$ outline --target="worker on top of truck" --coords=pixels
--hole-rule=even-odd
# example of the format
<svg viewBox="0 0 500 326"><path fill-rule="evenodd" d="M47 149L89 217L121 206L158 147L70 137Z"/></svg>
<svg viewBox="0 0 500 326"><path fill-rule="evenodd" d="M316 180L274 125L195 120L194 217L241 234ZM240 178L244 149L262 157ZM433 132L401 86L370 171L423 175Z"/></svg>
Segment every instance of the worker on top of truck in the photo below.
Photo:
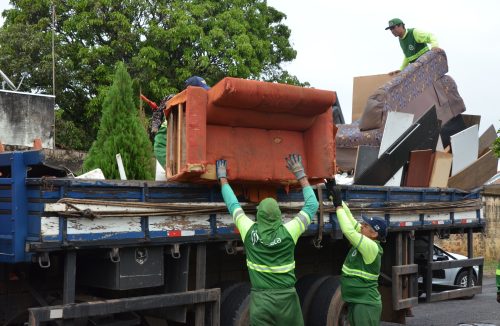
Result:
<svg viewBox="0 0 500 326"><path fill-rule="evenodd" d="M242 238L247 256L247 266L252 287L250 301L250 325L303 325L303 319L299 299L295 289L295 263L294 256L295 246L300 235L307 229L312 217L316 214L319 204L306 176L300 155L290 154L286 159L287 167L295 176L302 187L305 204L301 211L290 221L284 224L282 222L280 209L275 199L267 198L261 201L258 205L255 222L246 216L228 183L226 169L227 163L224 159L216 161L216 173L221 186L222 195Z"/></svg>
<svg viewBox="0 0 500 326"><path fill-rule="evenodd" d="M389 21L389 26L385 28L385 30L389 29L394 36L399 38L400 45L404 54L403 62L399 70L394 71L389 74L393 75L401 71L411 63L415 62L418 58L429 50L428 43L430 44L432 49L435 50L439 49L439 45L437 39L433 34L425 32L415 28L406 29L402 20L398 18L394 18Z"/></svg>
<svg viewBox="0 0 500 326"><path fill-rule="evenodd" d="M381 297L378 288L378 281L383 250L379 242L384 242L387 234L387 222L381 217L363 217L364 222L360 224L355 220L346 204L342 201L340 187L332 184L327 182L327 189L335 207L338 221L344 235L352 246L349 251L342 267L341 286L342 299L348 304L348 318L351 326L362 326L379 325L382 309Z"/></svg>
<svg viewBox="0 0 500 326"><path fill-rule="evenodd" d="M176 94L170 94L163 99L157 109L153 113L151 124L151 133L154 137L154 153L156 158L162 167L165 168L166 162L166 143L167 121L164 116L163 110L166 108L166 103ZM185 81L185 88L192 86L201 87L206 90L209 90L210 88L204 79L198 76L192 76Z"/></svg>

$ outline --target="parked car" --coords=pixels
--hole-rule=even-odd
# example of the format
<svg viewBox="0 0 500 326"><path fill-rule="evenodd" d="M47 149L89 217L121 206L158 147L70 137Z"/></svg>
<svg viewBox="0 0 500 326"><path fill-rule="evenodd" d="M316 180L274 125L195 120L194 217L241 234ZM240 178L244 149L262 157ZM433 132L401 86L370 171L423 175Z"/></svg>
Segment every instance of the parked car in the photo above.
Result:
<svg viewBox="0 0 500 326"><path fill-rule="evenodd" d="M432 281L433 285L438 285L459 286L466 287L468 276L467 268L461 267L457 267L453 268L443 269L433 271L433 277ZM458 260L467 259L467 257L459 254L448 252L436 245L433 246L433 262L439 261ZM425 264L426 258L424 255L425 250L422 251L428 244L427 240L423 239L418 239L415 243L415 257L416 263ZM476 285L479 271L479 266L473 266L471 285ZM419 275L418 282L423 284L423 279L421 275Z"/></svg>

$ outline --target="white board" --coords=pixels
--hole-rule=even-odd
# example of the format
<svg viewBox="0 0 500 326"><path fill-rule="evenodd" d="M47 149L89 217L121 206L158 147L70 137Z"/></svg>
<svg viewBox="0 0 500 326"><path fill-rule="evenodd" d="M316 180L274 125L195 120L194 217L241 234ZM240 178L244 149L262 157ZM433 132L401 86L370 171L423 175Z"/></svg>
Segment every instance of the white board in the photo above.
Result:
<svg viewBox="0 0 500 326"><path fill-rule="evenodd" d="M450 137L451 148L453 154L452 169L451 176L455 175L471 164L475 162L478 157L479 143L478 129L478 125L474 125Z"/></svg>
<svg viewBox="0 0 500 326"><path fill-rule="evenodd" d="M413 123L414 115L409 113L396 112L390 111L388 114L384 129L379 152L379 158ZM387 186L400 186L403 172L403 168L401 168L384 184Z"/></svg>

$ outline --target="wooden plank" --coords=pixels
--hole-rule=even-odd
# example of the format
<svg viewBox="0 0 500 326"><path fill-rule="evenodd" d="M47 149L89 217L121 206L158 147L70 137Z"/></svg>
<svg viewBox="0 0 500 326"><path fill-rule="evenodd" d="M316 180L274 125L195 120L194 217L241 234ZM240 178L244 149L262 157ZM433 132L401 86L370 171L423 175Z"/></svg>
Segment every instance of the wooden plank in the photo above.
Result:
<svg viewBox="0 0 500 326"><path fill-rule="evenodd" d="M496 129L495 129L493 125L490 125L486 131L480 136L479 141L478 157L480 157L486 153L490 148L490 147L494 142L497 137Z"/></svg>
<svg viewBox="0 0 500 326"><path fill-rule="evenodd" d="M390 147L413 123L414 115L409 113L395 112L388 112L388 114L384 128L379 154L379 158L384 153L386 149ZM401 186L401 184L403 173L403 166L386 182L385 186Z"/></svg>
<svg viewBox="0 0 500 326"><path fill-rule="evenodd" d="M181 162L179 169L186 166L186 154L187 150L186 137L186 109L184 105L185 104L179 104L179 114L181 117L181 123L179 127L180 129L180 149L181 153L180 164Z"/></svg>
<svg viewBox="0 0 500 326"><path fill-rule="evenodd" d="M408 161L410 150L431 149L436 147L440 126L440 122L437 118L436 110L433 106L414 124L402 135L398 139L395 143L388 148L381 157L364 172L355 182L355 184L372 185L383 185Z"/></svg>
<svg viewBox="0 0 500 326"><path fill-rule="evenodd" d="M181 152L182 144L182 126L183 122L182 111L182 104L179 104L178 108L177 109L177 138L176 147L177 145L176 152L176 162L177 160L176 174L180 172L181 170L181 160L182 156Z"/></svg>
<svg viewBox="0 0 500 326"><path fill-rule="evenodd" d="M495 156L492 150L490 150L480 158L470 165L455 175L451 177L448 181L448 187L461 189L466 190L471 190L481 186L489 179L496 174L497 170L498 160Z"/></svg>
<svg viewBox="0 0 500 326"><path fill-rule="evenodd" d="M451 148L453 155L452 170L451 175L453 176L471 164L477 159L478 147L478 125L474 125L450 137Z"/></svg>
<svg viewBox="0 0 500 326"><path fill-rule="evenodd" d="M428 149L426 150L421 150L411 151L410 156L408 169L407 176L405 182L405 186L414 187L428 187L431 176L434 159L433 149Z"/></svg>
<svg viewBox="0 0 500 326"><path fill-rule="evenodd" d="M379 146L371 146L361 145L358 146L354 173L354 180L358 176L362 174L367 168L377 160L379 152Z"/></svg>
<svg viewBox="0 0 500 326"><path fill-rule="evenodd" d="M440 187L444 188L448 186L448 181L451 169L452 161L452 154L445 152L439 151L435 151L435 157L433 167L429 184L429 187Z"/></svg>
<svg viewBox="0 0 500 326"><path fill-rule="evenodd" d="M474 125L480 125L481 117L480 115L461 114L463 118L466 129Z"/></svg>
<svg viewBox="0 0 500 326"><path fill-rule="evenodd" d="M170 178L174 173L174 168L173 166L174 162L173 158L174 148L173 136L174 122L173 112L170 112L167 119L167 149L166 168L166 172L167 178Z"/></svg>

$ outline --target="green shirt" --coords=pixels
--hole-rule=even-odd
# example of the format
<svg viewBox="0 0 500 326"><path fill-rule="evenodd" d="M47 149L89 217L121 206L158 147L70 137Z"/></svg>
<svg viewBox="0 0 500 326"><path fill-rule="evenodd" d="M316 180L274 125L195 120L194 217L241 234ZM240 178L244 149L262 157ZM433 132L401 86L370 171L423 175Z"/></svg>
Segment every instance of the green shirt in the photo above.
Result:
<svg viewBox="0 0 500 326"><path fill-rule="evenodd" d="M500 263L499 261L496 271L496 281L497 291L500 292Z"/></svg>
<svg viewBox="0 0 500 326"><path fill-rule="evenodd" d="M161 165L165 170L166 166L166 139L167 125L167 121L164 121L155 136L154 141L154 153L156 158Z"/></svg>
<svg viewBox="0 0 500 326"><path fill-rule="evenodd" d="M383 250L378 241L371 240L360 233L360 224L355 220L346 204L343 202L343 208L337 210L337 217L341 228L344 235L352 245L345 260L342 268L341 287L342 297L345 302L369 304L381 304L381 297L378 288L378 280L381 264L381 258Z"/></svg>
<svg viewBox="0 0 500 326"><path fill-rule="evenodd" d="M413 62L417 59L423 54L429 50L427 43L431 44L431 48L439 47L438 41L434 35L417 29L407 29L404 36L399 40L402 49L405 56L402 64L400 70L403 70L408 64Z"/></svg>
<svg viewBox="0 0 500 326"><path fill-rule="evenodd" d="M246 216L231 188L228 184L222 185L222 195L230 213L240 233L244 244L247 257L247 265L252 286L255 289L281 289L294 287L296 280L294 272L295 267L294 252L295 246L299 237L307 228L311 222L311 218L316 214L319 204L313 191L310 186L303 188L303 192L305 203L301 211L290 221L280 226L277 230L275 240L266 245L261 242L257 231L257 223Z"/></svg>

